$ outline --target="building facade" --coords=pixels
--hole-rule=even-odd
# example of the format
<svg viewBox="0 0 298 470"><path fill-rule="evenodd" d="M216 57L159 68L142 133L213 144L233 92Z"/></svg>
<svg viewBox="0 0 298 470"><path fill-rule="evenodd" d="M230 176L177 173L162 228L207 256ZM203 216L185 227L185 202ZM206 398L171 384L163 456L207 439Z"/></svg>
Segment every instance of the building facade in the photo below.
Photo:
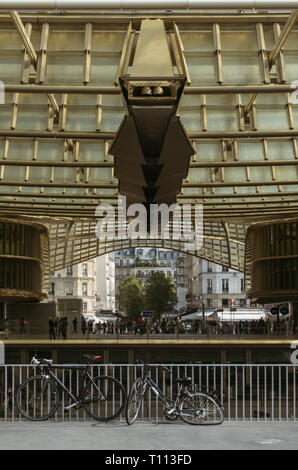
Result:
<svg viewBox="0 0 298 470"><path fill-rule="evenodd" d="M64 269L51 274L51 289L49 293L49 301L64 299L82 299L83 304L83 315L93 315L100 310L115 310L115 263L114 254L106 254L87 262L68 267Z"/></svg>
<svg viewBox="0 0 298 470"><path fill-rule="evenodd" d="M247 307L250 307L250 302L246 298L246 293L244 287L244 274L232 269L189 255L187 256L188 271L188 293L187 295L188 305L200 308L203 304L207 308Z"/></svg>
<svg viewBox="0 0 298 470"><path fill-rule="evenodd" d="M115 254L115 262L116 282L115 289L118 293L120 285L123 280L131 275L146 285L150 277L153 272L162 272L167 276L171 276L176 289L178 300L176 308L183 308L186 304L185 296L187 292L187 273L186 254L169 249L151 248L145 248L133 248L117 251Z"/></svg>
<svg viewBox="0 0 298 470"><path fill-rule="evenodd" d="M49 293L49 300L70 299L82 299L83 310L82 314L87 315L94 314L98 307L95 288L95 261L92 260L87 262L82 263L51 273L51 289Z"/></svg>
<svg viewBox="0 0 298 470"><path fill-rule="evenodd" d="M114 253L109 253L96 258L96 294L99 310L108 310L115 311L115 257Z"/></svg>

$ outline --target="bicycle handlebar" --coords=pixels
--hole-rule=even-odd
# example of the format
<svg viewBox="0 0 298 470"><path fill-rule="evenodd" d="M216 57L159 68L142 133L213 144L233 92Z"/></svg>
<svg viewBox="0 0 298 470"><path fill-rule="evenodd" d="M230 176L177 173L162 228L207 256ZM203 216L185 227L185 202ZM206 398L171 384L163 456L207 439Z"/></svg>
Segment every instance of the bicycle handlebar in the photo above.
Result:
<svg viewBox="0 0 298 470"><path fill-rule="evenodd" d="M140 360L137 360L137 363L139 363L145 366L145 367L152 368L155 366L153 365L151 365ZM157 367L159 367L168 372L169 372L171 375L172 371L166 367L161 365L157 365Z"/></svg>
<svg viewBox="0 0 298 470"><path fill-rule="evenodd" d="M48 365L48 366L52 365L53 361L52 359L44 359L46 358L40 359L33 357L30 364L38 366L43 365Z"/></svg>

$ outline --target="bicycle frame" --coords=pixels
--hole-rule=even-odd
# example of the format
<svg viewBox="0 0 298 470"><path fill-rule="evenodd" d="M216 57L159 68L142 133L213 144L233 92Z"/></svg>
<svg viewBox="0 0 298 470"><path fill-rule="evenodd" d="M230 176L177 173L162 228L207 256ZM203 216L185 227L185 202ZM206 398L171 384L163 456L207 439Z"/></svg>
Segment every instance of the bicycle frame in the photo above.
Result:
<svg viewBox="0 0 298 470"><path fill-rule="evenodd" d="M59 388L63 390L71 399L74 403L65 407L66 410L79 405L83 404L84 400L83 392L84 388L84 384L86 384L88 378L93 384L100 396L100 398L104 398L104 396L98 388L91 375L88 369L89 364L83 367L79 367L67 366L69 367L61 366L55 366L55 369L63 369L85 371L80 381L80 394L76 395L69 390L59 379L51 369L48 365L41 365L37 367L40 368L41 374L46 380L50 378L57 384Z"/></svg>
<svg viewBox="0 0 298 470"><path fill-rule="evenodd" d="M146 374L143 378L144 387L143 392L143 396L148 388L152 390L154 393L162 402L168 410L174 409L177 414L179 415L181 414L178 407L180 403L181 396L183 395L184 391L183 385L179 385L178 390L175 400L173 400L167 397L149 375L150 374Z"/></svg>

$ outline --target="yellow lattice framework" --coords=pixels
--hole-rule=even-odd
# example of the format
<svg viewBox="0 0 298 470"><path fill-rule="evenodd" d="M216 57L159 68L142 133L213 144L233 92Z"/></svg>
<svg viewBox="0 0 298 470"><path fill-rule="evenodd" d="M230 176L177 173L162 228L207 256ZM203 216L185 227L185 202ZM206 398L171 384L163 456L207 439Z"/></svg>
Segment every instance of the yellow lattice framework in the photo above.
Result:
<svg viewBox="0 0 298 470"><path fill-rule="evenodd" d="M107 15L67 12L62 15L13 11L0 13L0 79L6 84L5 104L0 106L0 216L42 223L49 229L51 271L89 259L106 252L144 243L125 240L100 244L95 235L96 208L101 202L117 205L118 182L114 175L114 161L109 149L125 112L117 79L125 64L127 49L133 50L142 19L147 15ZM189 79L179 109L179 114L194 148L187 177L177 198L177 203L204 204L204 245L196 254L209 260L244 271L245 238L248 227L253 223L287 219L297 216L298 200L297 170L298 166L298 105L293 102L291 82L298 79L298 42L297 11L291 13L218 14L155 16L164 20L169 44L174 35L181 45L180 54L171 50L178 72L181 66ZM184 251L182 245L170 239L145 242Z"/></svg>

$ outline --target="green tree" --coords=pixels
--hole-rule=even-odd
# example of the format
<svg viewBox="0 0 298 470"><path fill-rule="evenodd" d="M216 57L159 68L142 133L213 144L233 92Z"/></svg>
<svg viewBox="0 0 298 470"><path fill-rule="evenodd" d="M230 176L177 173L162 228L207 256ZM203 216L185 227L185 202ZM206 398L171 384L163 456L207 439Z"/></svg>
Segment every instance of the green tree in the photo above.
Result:
<svg viewBox="0 0 298 470"><path fill-rule="evenodd" d="M146 308L150 309L154 311L154 316L158 318L162 314L171 311L174 306L177 302L177 296L175 287L171 276L167 276L162 272L153 272L150 277L147 285L145 288L145 296Z"/></svg>
<svg viewBox="0 0 298 470"><path fill-rule="evenodd" d="M139 314L143 311L144 307L144 289L142 284L136 280L134 276L130 275L130 276L123 280L120 285L119 290L117 297L119 304L123 306L125 312L130 319L135 320Z"/></svg>

